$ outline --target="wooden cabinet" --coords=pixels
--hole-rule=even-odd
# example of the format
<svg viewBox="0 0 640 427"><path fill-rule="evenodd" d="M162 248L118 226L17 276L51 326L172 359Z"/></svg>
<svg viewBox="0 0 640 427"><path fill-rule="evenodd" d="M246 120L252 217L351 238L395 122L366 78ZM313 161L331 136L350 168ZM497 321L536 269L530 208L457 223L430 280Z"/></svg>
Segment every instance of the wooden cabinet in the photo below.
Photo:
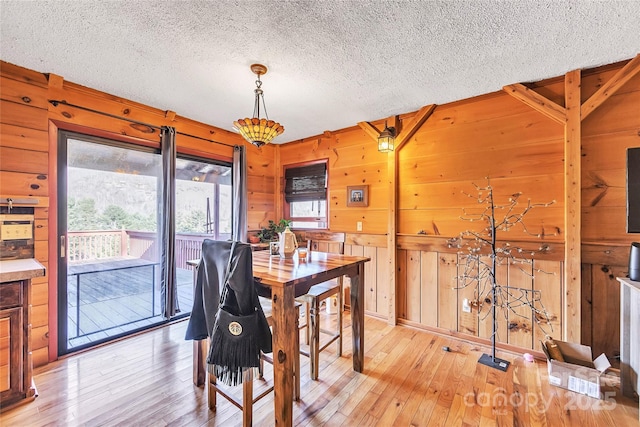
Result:
<svg viewBox="0 0 640 427"><path fill-rule="evenodd" d="M32 398L37 394L32 380L32 366L30 344L30 334L31 330L30 317L30 303L29 303L31 279L24 279L0 283L0 411L6 409L23 400Z"/></svg>

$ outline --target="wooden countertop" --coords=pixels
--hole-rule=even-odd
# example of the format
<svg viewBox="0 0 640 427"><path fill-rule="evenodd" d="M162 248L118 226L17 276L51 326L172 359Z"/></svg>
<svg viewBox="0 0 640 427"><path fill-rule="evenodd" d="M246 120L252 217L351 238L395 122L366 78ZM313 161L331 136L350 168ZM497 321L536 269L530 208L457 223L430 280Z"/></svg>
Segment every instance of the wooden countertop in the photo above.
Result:
<svg viewBox="0 0 640 427"><path fill-rule="evenodd" d="M34 259L18 259L14 260L0 260L0 283L22 280L43 276L45 275L45 267Z"/></svg>

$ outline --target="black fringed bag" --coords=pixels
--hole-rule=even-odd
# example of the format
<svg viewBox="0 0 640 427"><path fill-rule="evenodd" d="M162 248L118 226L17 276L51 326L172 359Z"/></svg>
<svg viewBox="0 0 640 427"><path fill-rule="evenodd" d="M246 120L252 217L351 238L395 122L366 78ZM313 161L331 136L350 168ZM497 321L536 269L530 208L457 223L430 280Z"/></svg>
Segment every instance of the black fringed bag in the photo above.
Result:
<svg viewBox="0 0 640 427"><path fill-rule="evenodd" d="M241 314L234 292L229 285L230 268L236 243L233 242L225 276L225 280L214 327L212 332L207 363L213 366L216 377L225 384L232 386L241 384L244 369L258 367L260 362L260 351L271 352L271 333L256 294L255 299L254 311L246 315ZM254 286L252 282L249 286Z"/></svg>

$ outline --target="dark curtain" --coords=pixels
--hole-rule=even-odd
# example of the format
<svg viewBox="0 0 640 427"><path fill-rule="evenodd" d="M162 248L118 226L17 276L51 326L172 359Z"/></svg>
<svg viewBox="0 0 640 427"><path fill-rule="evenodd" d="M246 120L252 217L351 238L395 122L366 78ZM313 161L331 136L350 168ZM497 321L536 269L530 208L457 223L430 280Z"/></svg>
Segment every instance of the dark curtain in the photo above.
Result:
<svg viewBox="0 0 640 427"><path fill-rule="evenodd" d="M161 146L163 169L163 179L164 183L162 187L161 226L160 240L161 244L161 308L163 316L168 320L180 311L178 303L176 279L175 240L175 181L176 155L175 128L169 127L161 127Z"/></svg>
<svg viewBox="0 0 640 427"><path fill-rule="evenodd" d="M233 159L233 206L232 229L232 240L243 242L247 242L247 194L246 171L246 154L244 146L234 146Z"/></svg>

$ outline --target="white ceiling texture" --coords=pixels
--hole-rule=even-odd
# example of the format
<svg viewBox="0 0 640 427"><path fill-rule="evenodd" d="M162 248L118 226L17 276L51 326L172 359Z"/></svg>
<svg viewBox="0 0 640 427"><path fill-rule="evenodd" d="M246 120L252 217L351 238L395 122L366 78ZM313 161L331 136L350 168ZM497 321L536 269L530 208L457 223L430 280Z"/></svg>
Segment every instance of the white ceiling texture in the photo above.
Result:
<svg viewBox="0 0 640 427"><path fill-rule="evenodd" d="M282 143L399 114L414 111L426 104L441 104L499 90L506 84L543 80L576 69L588 68L634 57L640 50L640 0L610 1L578 0L501 0L391 1L372 0L322 1L224 0L212 1L108 1L88 0L66 1L20 1L0 0L0 59L41 72L57 74L73 82L232 131L232 121L252 115L254 80L248 65L258 62L270 68L262 80L269 117L281 123L286 131L274 141Z"/></svg>

